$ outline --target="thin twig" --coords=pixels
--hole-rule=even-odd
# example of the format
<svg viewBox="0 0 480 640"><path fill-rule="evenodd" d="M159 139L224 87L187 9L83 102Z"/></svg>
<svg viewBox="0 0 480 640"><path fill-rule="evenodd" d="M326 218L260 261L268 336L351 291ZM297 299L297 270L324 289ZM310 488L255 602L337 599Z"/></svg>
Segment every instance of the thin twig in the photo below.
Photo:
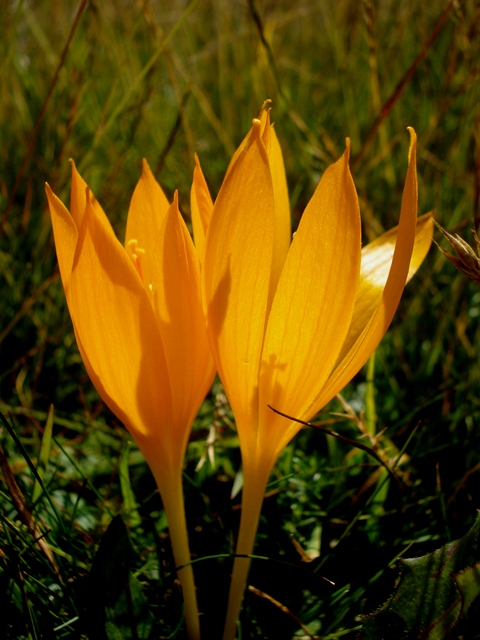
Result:
<svg viewBox="0 0 480 640"><path fill-rule="evenodd" d="M34 542L38 544L41 550L48 560L51 565L61 584L63 584L59 569L52 551L48 543L45 539L46 533L42 533L14 476L10 466L0 444L0 465L7 488L18 513L34 538Z"/></svg>
<svg viewBox="0 0 480 640"><path fill-rule="evenodd" d="M266 405L274 412L290 420L308 427L314 428L334 437L354 447L362 450L377 460L387 471L397 484L401 491L401 483L397 477L388 466L375 451L366 445L336 432L314 423L308 422L288 415L274 408L270 405Z"/></svg>
<svg viewBox="0 0 480 640"><path fill-rule="evenodd" d="M259 597L264 599L270 602L284 613L294 620L297 625L307 634L307 636L313 640L315 640L315 636L309 630L290 609L268 594L256 588L249 584L248 590L253 593Z"/></svg>
<svg viewBox="0 0 480 640"><path fill-rule="evenodd" d="M272 50L268 41L265 35L263 22L259 12L255 4L254 0L248 0L249 9L253 20L257 28L261 42L267 54L268 59L279 93L282 98L285 98L281 85L280 76Z"/></svg>
<svg viewBox="0 0 480 640"><path fill-rule="evenodd" d="M64 64L71 43L80 21L82 15L89 0L82 0L71 28L58 65L52 80L41 110L34 127L28 147L19 170L4 211L0 224L0 237L3 232L4 224L13 204L17 192L34 150L36 140L50 100L58 80L60 72Z"/></svg>
<svg viewBox="0 0 480 640"><path fill-rule="evenodd" d="M365 155L367 149L373 140L380 126L387 117L421 62L425 57L427 53L439 34L447 18L454 1L450 0L446 8L441 15L431 34L418 55L398 83L390 96L385 102L377 117L370 128L360 151L350 162L352 170L356 168L362 160Z"/></svg>

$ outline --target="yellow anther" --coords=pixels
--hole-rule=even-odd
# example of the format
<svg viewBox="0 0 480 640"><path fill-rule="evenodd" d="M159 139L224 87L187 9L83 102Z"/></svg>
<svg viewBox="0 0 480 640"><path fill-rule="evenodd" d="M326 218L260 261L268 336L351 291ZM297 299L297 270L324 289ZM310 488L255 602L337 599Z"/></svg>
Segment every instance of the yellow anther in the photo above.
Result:
<svg viewBox="0 0 480 640"><path fill-rule="evenodd" d="M127 241L127 246L131 253L131 258L134 265L140 277L143 282L143 275L142 264L141 256L145 254L145 249L138 246L138 241L135 237Z"/></svg>
<svg viewBox="0 0 480 640"><path fill-rule="evenodd" d="M260 113L261 113L267 109L268 108L269 108L272 101L271 99L266 99L263 104L261 108Z"/></svg>
<svg viewBox="0 0 480 640"><path fill-rule="evenodd" d="M138 255L142 255L145 253L145 249L142 248L138 246L138 240L135 238L131 238L127 243L128 248L132 251L132 256L134 256L138 257Z"/></svg>

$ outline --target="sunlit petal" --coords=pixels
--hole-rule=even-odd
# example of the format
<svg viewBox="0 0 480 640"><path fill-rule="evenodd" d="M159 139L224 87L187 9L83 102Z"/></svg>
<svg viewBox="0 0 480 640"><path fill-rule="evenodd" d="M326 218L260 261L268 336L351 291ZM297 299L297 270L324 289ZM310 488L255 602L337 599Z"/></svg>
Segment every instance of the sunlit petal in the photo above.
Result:
<svg viewBox="0 0 480 640"><path fill-rule="evenodd" d="M291 241L291 219L288 189L282 152L274 127L270 120L270 100L266 100L263 104L258 117L260 124L260 134L267 151L274 193L275 207L275 229L274 246L271 271L270 296L270 302L273 297L288 251ZM227 171L227 175L241 151L246 146L248 135L243 141L232 158Z"/></svg>
<svg viewBox="0 0 480 640"><path fill-rule="evenodd" d="M103 400L116 412L118 406L121 410L121 417L133 435L165 443L165 433L158 428L160 424L170 423L170 390L163 350L156 320L147 295L132 263L111 230L96 213L92 204L87 200L85 218L78 240L71 279L70 308L76 331L81 343L83 353L88 355L88 363L92 380Z"/></svg>
<svg viewBox="0 0 480 640"><path fill-rule="evenodd" d="M398 227L394 227L366 246L362 250L362 258L359 284L352 321L345 341L338 359L338 363L344 358L364 329L375 312L381 298L389 273L397 238ZM423 261L430 247L433 233L433 215L429 213L417 218L415 241L407 278L407 282L412 278Z"/></svg>
<svg viewBox="0 0 480 640"><path fill-rule="evenodd" d="M348 330L352 316L360 266L361 238L360 215L357 196L348 165L349 145L341 159L326 171L303 215L289 252L280 278L268 321L262 360L260 383L260 415L265 431L262 435L263 447L274 446L282 433L282 448L293 434L286 431L285 419L272 413L267 407L267 403L302 418L333 368ZM298 425L292 425L292 429L298 430Z"/></svg>
<svg viewBox="0 0 480 640"><path fill-rule="evenodd" d="M208 328L215 361L236 417L239 431L247 424L251 427L251 416L256 414L259 367L266 319L274 234L274 196L267 154L260 136L261 123L255 120L246 148L242 151L225 179L215 204L206 240L203 269Z"/></svg>
<svg viewBox="0 0 480 640"><path fill-rule="evenodd" d="M78 230L81 228L85 212L87 199L86 197L86 193L89 188L77 170L74 161L70 158L71 170L72 168L71 179L71 188L70 209L70 213L75 223ZM109 221L99 202L96 199L90 189L90 200L96 211L98 216L102 218L102 223L108 226L111 226Z"/></svg>
<svg viewBox="0 0 480 640"><path fill-rule="evenodd" d="M50 211L61 278L71 315L78 348L87 371L101 397L107 400L110 408L124 424L128 424L128 417L124 410L105 390L103 384L90 363L87 353L83 347L80 335L76 328L75 318L70 307L70 282L73 263L79 234L73 218L63 204L55 195L47 183L46 190Z"/></svg>
<svg viewBox="0 0 480 640"><path fill-rule="evenodd" d="M127 221L125 241L125 249L132 258L146 287L152 282L153 274L153 257L155 246L160 228L168 210L169 204L165 194L156 180L145 158L142 164L142 174L136 186L131 201Z"/></svg>
<svg viewBox="0 0 480 640"><path fill-rule="evenodd" d="M267 119L269 108L271 102L270 98L264 101L258 116L258 120L260 123L260 135L263 139L265 145L265 141L264 137L265 133L265 128L267 123ZM251 135L251 132L249 132L242 141L236 150L231 159L228 166L225 174L225 178L227 177L230 171L235 164L239 156L244 150L247 145Z"/></svg>
<svg viewBox="0 0 480 640"><path fill-rule="evenodd" d="M172 437L182 439L183 445L179 447L183 457L189 430L198 409L212 382L214 371L203 314L200 283L200 267L197 253L187 228L179 212L177 193L170 207L161 228L154 254L153 291L152 299L162 337L172 396L172 422L177 431Z"/></svg>
<svg viewBox="0 0 480 640"><path fill-rule="evenodd" d="M339 392L363 366L380 342L392 320L399 303L408 276L415 239L417 210L416 135L413 129L409 129L410 135L409 165L402 200L400 220L398 228L396 245L387 281L378 306L374 314L361 334L344 358L337 366L310 409L311 416L315 413Z"/></svg>
<svg viewBox="0 0 480 640"><path fill-rule="evenodd" d="M46 184L46 190L50 211L60 272L62 282L68 302L69 296L71 275L74 256L78 238L78 231L74 221L69 212L63 204L55 195L48 184Z"/></svg>
<svg viewBox="0 0 480 640"><path fill-rule="evenodd" d="M194 170L193 181L191 191L191 216L196 249L201 261L203 255L205 238L213 210L213 202L197 156L195 153L195 159L196 165Z"/></svg>
<svg viewBox="0 0 480 640"><path fill-rule="evenodd" d="M272 292L275 291L291 242L291 221L289 197L282 152L274 127L270 125L268 119L269 129L269 142L268 153L273 185L275 204L275 233L274 250L272 262L271 283Z"/></svg>

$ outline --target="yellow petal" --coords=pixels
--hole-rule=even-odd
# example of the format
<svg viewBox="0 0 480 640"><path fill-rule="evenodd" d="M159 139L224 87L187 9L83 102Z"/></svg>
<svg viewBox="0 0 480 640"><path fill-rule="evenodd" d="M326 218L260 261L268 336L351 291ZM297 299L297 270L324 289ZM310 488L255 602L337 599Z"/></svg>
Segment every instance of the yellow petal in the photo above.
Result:
<svg viewBox="0 0 480 640"><path fill-rule="evenodd" d="M215 204L206 239L203 267L204 289L208 326L215 363L234 412L239 430L245 430L245 439L249 439L247 425L253 433L256 426L251 424L251 415L256 415L259 366L263 341L267 308L274 235L274 196L267 154L261 139L261 122L254 122L246 148L241 152L225 179Z"/></svg>
<svg viewBox="0 0 480 640"><path fill-rule="evenodd" d="M365 328L380 302L389 272L397 239L398 227L394 227L366 246L362 250L362 257L359 286L352 321L344 344L341 351L338 362L342 360ZM407 277L408 283L423 261L430 247L433 234L433 223L432 212L419 217L417 221L414 247Z"/></svg>
<svg viewBox="0 0 480 640"><path fill-rule="evenodd" d="M270 121L270 100L266 100L263 104L258 119L261 124L260 133L268 155L274 193L275 207L275 234L271 273L270 294L270 302L273 297L291 242L291 221L289 197L282 152L274 127ZM247 143L248 134L232 157L227 171L227 175L239 155Z"/></svg>
<svg viewBox="0 0 480 640"><path fill-rule="evenodd" d="M79 315L77 309L77 295L82 296L82 288L77 289L73 301L72 300L70 284L75 253L79 235L76 225L73 218L63 204L53 193L47 184L46 189L51 216L57 254L61 276L72 320L78 347L87 371L99 394L113 412L131 431L134 436L143 441L139 434L139 430L142 426L141 420L130 413L130 406L128 400L122 389L116 391L112 390L112 376L104 376L102 367L97 363L98 349L91 347L91 336L88 319L85 323L85 312L89 313L88 308L83 306L88 302L86 295L81 303L85 310ZM112 229L99 205L95 206L94 201L90 201L90 209L94 210L93 216L97 219L97 224L104 227L104 232L110 241L117 242L113 235ZM85 184L74 168L74 181L77 185L77 194L79 185L82 189ZM97 287L101 287L101 278L95 280ZM146 455L152 442L148 446L143 448ZM169 403L166 407L166 416L169 411ZM87 336L83 336L87 324ZM77 216L79 211L79 205L77 200ZM85 286L86 282L81 280L81 285ZM142 433L148 436L146 428ZM145 457L150 460L151 453ZM107 323L110 316L106 314ZM82 212L81 221L85 217ZM86 348L82 342L86 341ZM136 387L131 387L134 392ZM153 459L152 464L157 464Z"/></svg>
<svg viewBox="0 0 480 640"><path fill-rule="evenodd" d="M87 199L85 218L79 235L70 284L70 309L83 358L92 381L104 401L124 423L145 451L145 442L165 449L165 433L162 428L169 425L171 412L170 388L159 329L146 292L131 261L111 230L97 213L92 203Z"/></svg>
<svg viewBox="0 0 480 640"><path fill-rule="evenodd" d="M78 231L79 231L82 225L84 215L86 207L86 193L89 188L87 184L80 175L77 170L74 161L70 158L71 170L72 168L71 184L70 213L74 221ZM111 226L109 221L99 202L96 199L92 192L90 190L90 199L97 213L102 219L103 224Z"/></svg>
<svg viewBox="0 0 480 640"><path fill-rule="evenodd" d="M51 217L58 262L63 286L68 303L69 298L70 282L71 275L74 256L78 238L78 230L72 217L64 205L55 195L48 184L46 184L46 191Z"/></svg>
<svg viewBox="0 0 480 640"><path fill-rule="evenodd" d="M298 429L298 425L289 425L284 418L273 413L267 408L268 404L302 419L329 375L336 361L351 321L360 269L361 233L359 206L354 184L348 167L349 145L341 159L327 169L304 213L294 238L283 269L269 316L263 352L260 380L260 407L261 423L265 428L262 437L263 447L278 446L279 451ZM282 434L289 431L285 441Z"/></svg>
<svg viewBox="0 0 480 640"><path fill-rule="evenodd" d="M269 110L268 108L272 100L268 99L264 101L262 106L258 118L259 123L260 121L260 135L265 143L265 132ZM226 171L225 178L235 164L239 156L244 150L248 143L251 135L251 130L245 137L235 152L230 161Z"/></svg>
<svg viewBox="0 0 480 640"><path fill-rule="evenodd" d="M275 204L275 233L274 250L272 264L271 289L274 294L291 242L291 222L289 197L282 152L274 127L270 125L268 119L269 141L268 154L273 185Z"/></svg>
<svg viewBox="0 0 480 640"><path fill-rule="evenodd" d="M154 255L153 289L152 300L162 336L172 395L172 423L177 431L173 436L183 441L182 457L185 449L191 424L212 382L214 371L205 324L201 296L199 260L190 235L178 209L178 197L175 193L174 201L168 211L160 231Z"/></svg>
<svg viewBox="0 0 480 640"><path fill-rule="evenodd" d="M206 233L211 217L213 209L213 202L197 156L195 153L195 159L196 165L194 170L193 181L191 191L191 214L195 244L199 258L202 260Z"/></svg>
<svg viewBox="0 0 480 640"><path fill-rule="evenodd" d="M417 201L416 144L416 133L410 128L410 138L409 163L402 200L400 220L398 228L396 245L388 277L378 307L369 322L347 354L336 367L319 396L312 405L310 415L313 415L342 389L362 367L379 344L392 320L399 303L407 278L416 235Z"/></svg>
<svg viewBox="0 0 480 640"><path fill-rule="evenodd" d="M274 194L275 208L275 230L271 274L269 301L268 307L270 307L291 242L291 222L289 196L282 152L275 130L270 120L270 100L266 100L263 104L258 118L261 124L260 134L268 156ZM232 166L234 158L229 165Z"/></svg>
<svg viewBox="0 0 480 640"><path fill-rule="evenodd" d="M169 205L167 198L154 176L145 158L142 164L142 174L135 188L130 205L127 221L125 243L125 248L136 264L137 268L146 287L152 283L153 273L153 255L159 231L168 209Z"/></svg>

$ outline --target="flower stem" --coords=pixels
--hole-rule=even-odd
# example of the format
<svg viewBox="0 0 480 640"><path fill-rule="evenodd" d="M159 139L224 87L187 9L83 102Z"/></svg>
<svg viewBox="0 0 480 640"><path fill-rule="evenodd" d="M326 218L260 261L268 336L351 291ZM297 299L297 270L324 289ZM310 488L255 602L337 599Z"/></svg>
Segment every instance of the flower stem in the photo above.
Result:
<svg viewBox="0 0 480 640"><path fill-rule="evenodd" d="M183 593L187 632L189 640L200 640L200 625L193 570L190 564L191 559L189 547L184 504L181 473L176 474L172 473L168 478L156 476L157 483L162 499L169 527L170 538L175 564L178 568L186 564L178 572L178 577Z"/></svg>
<svg viewBox="0 0 480 640"><path fill-rule="evenodd" d="M237 555L252 555L260 514L270 470L265 475L265 469L260 473L249 473L244 465L244 484L242 492L242 507L239 532L236 550ZM223 640L235 640L237 623L239 616L251 561L244 557L237 557L234 561Z"/></svg>

